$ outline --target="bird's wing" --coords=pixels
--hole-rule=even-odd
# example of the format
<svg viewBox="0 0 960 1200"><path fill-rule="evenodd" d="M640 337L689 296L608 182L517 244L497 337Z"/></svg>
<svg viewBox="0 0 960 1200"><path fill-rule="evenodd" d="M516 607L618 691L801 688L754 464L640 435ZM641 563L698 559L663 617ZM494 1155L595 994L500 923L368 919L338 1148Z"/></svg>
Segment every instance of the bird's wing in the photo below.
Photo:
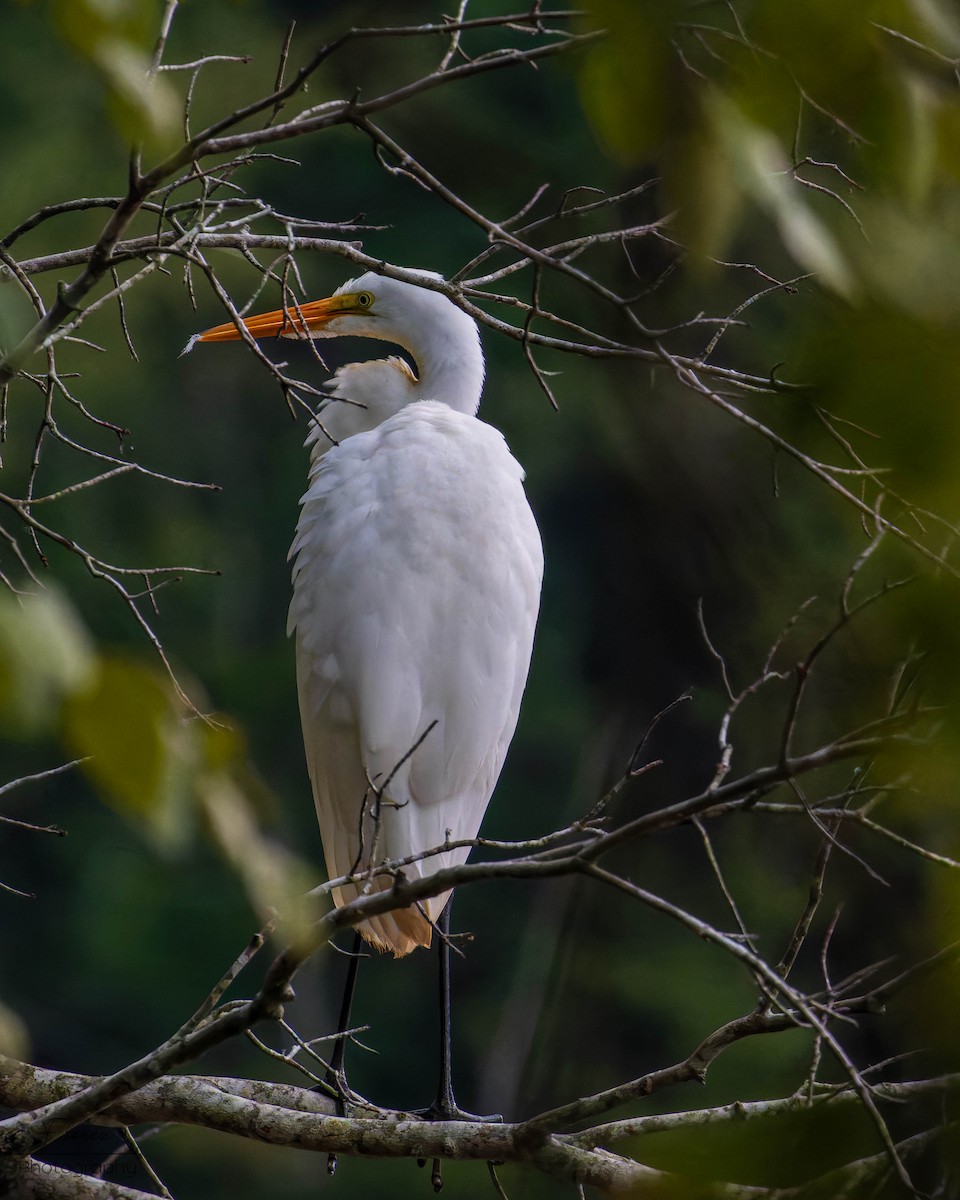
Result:
<svg viewBox="0 0 960 1200"><path fill-rule="evenodd" d="M290 624L296 631L302 722L329 870L342 875L374 848L377 859L406 857L444 842L475 837L514 732L531 652L542 573L541 540L522 489L522 473L497 430L433 402L420 402L330 451L316 464L291 553L296 557ZM368 780L386 792L377 847L366 829L361 846L363 796ZM466 858L465 852L446 852L407 869L422 875Z"/></svg>

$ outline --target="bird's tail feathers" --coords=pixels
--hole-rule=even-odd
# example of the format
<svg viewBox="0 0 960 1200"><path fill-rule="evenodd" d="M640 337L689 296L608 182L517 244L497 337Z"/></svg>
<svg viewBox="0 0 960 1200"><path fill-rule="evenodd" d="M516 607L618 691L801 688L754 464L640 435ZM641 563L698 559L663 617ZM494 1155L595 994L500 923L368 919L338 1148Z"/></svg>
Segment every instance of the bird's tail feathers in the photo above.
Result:
<svg viewBox="0 0 960 1200"><path fill-rule="evenodd" d="M418 906L410 906L393 910L368 919L356 926L365 941L381 952L390 952L397 958L405 956L418 947L428 948L431 944L433 928L451 893L447 892L420 902ZM341 888L334 889L333 898L337 908L347 904L359 894L358 889L351 884ZM388 878L381 881L374 881L374 890L388 890L393 884Z"/></svg>

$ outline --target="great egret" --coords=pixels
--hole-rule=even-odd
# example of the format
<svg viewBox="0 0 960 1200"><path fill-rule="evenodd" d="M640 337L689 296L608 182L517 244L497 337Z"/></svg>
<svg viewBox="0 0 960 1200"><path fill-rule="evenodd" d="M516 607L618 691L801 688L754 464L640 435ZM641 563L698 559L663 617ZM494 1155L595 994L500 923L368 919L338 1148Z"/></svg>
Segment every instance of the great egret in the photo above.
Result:
<svg viewBox="0 0 960 1200"><path fill-rule="evenodd" d="M297 678L303 735L328 872L332 880L421 854L446 842L475 839L515 729L531 656L543 568L541 537L522 488L523 473L499 432L476 418L484 377L484 362L476 323L441 292L368 272L324 299L245 319L244 325L253 337L368 337L393 342L411 353L417 373L400 357L345 365L334 374L332 397L308 435L311 470L293 545L293 591L288 631L296 633ZM443 914L450 892L363 922L358 931L371 945L399 956L431 943L432 927ZM408 877L428 877L440 868L464 862L469 849L460 848L417 859L402 867ZM242 335L230 322L198 335L200 342L235 341ZM335 888L334 903L344 905L364 890L363 882ZM390 875L367 881L376 890L392 887ZM428 272L415 273L425 284L441 278Z"/></svg>

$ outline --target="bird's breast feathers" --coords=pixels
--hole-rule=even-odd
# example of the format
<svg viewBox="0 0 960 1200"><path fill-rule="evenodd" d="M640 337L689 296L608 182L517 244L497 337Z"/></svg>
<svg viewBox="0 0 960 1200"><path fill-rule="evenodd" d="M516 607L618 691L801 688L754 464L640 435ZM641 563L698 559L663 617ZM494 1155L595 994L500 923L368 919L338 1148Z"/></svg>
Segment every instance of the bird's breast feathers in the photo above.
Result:
<svg viewBox="0 0 960 1200"><path fill-rule="evenodd" d="M479 785L488 799L516 722L533 639L543 567L539 533L522 488L522 471L497 430L435 402L418 402L366 433L355 435L327 453L315 466L291 552L295 559L290 628L296 630L301 694L308 693L312 719L322 724L353 713L365 765L372 774L390 772L432 720L438 722L403 775L419 804Z"/></svg>

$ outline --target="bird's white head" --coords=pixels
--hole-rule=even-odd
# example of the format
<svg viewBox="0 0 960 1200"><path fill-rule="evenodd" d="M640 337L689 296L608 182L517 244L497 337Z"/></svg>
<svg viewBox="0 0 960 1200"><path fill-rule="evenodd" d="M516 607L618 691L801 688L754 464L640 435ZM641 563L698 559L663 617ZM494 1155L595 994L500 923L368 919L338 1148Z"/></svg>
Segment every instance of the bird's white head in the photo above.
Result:
<svg viewBox="0 0 960 1200"><path fill-rule="evenodd" d="M476 414L484 379L484 362L476 323L444 294L427 286L368 273L345 283L330 297L248 318L242 323L252 337L321 338L348 336L368 337L391 342L408 351L416 365L416 377L398 359L349 365L336 373L334 396L355 401L367 410L366 419L355 420L356 429L375 425L407 404L421 400L435 400L463 413ZM233 322L205 331L194 340L202 342L237 340L242 336ZM413 274L428 285L442 280L442 276L419 270Z"/></svg>

